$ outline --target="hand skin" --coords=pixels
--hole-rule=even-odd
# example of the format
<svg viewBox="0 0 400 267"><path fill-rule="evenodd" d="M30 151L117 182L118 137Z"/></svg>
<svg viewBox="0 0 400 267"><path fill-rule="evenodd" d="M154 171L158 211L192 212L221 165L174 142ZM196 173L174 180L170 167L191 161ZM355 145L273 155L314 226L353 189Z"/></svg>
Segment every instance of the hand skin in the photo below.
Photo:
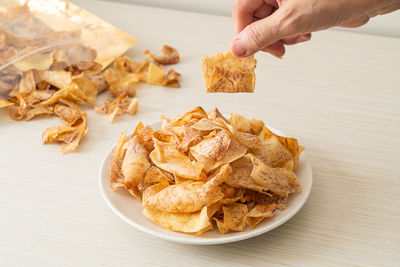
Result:
<svg viewBox="0 0 400 267"><path fill-rule="evenodd" d="M361 26L368 22L370 18L400 9L400 0L233 0L232 12L235 31L235 35L231 43L230 48L233 54L239 57L244 57L249 56L259 51L268 52L277 57L282 57L285 53L285 45L290 45L310 40L311 36L311 32L314 32L337 26L354 28Z"/></svg>

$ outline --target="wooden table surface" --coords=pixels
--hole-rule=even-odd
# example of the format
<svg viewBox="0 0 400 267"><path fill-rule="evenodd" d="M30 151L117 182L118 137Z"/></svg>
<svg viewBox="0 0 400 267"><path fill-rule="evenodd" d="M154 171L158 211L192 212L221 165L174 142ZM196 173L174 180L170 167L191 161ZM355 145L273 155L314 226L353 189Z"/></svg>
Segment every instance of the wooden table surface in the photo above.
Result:
<svg viewBox="0 0 400 267"><path fill-rule="evenodd" d="M13 122L7 115L6 110L0 109L0 265L5 266L219 266L312 266L400 266L400 39L331 31L315 33L310 43L289 47L284 59L280 60L266 54L258 54L257 81L255 94L206 94L201 76L200 57L228 49L232 34L231 18L88 0L76 1L83 7L137 37L141 41L127 54L138 60L143 59L143 49L158 51L164 43L177 47L182 56L181 62L173 67L182 74L182 87L178 89L143 85L138 89L139 111L136 116L124 116L111 126L104 116L88 110L89 131L75 154L59 155L60 145L41 145L41 133L46 128L60 123L56 118L39 119L29 122ZM302 210L291 220L275 230L248 240L223 245L205 246L182 245L161 240L138 231L115 216L106 205L99 192L98 173L103 156L116 143L119 132L125 130L132 131L139 121L150 124L158 120L160 115L175 116L196 105L209 108L217 106L226 114L233 112L261 119L291 136L297 137L306 149L314 171L314 182L311 196Z"/></svg>

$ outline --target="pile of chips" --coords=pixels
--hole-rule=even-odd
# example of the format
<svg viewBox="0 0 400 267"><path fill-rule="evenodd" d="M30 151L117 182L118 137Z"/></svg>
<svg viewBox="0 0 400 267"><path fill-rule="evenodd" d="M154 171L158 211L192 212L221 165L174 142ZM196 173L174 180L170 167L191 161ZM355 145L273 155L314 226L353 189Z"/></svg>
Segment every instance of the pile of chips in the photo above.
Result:
<svg viewBox="0 0 400 267"><path fill-rule="evenodd" d="M142 214L157 224L170 230L198 235L213 228L214 222L222 234L232 231L244 231L246 226L254 227L265 218L274 216L276 210L284 211L289 194L301 191L295 172L302 149L296 139L279 136L270 131L261 120L249 120L242 116L233 113L228 121L216 108L207 112L200 107L195 108L172 120L162 116L160 129L154 129L139 123L132 135L121 133L114 153L110 177L111 187L115 190L121 187L129 191L145 208Z"/></svg>
<svg viewBox="0 0 400 267"><path fill-rule="evenodd" d="M201 58L202 60L202 64L203 80L204 78L207 93L251 93L254 91L256 78L255 74L256 62L253 55L245 58L237 58L229 51Z"/></svg>
<svg viewBox="0 0 400 267"><path fill-rule="evenodd" d="M116 116L123 113L134 114L137 112L138 104L137 98L130 99L130 97L134 97L136 93L136 88L139 82L146 82L154 85L176 87L180 87L178 79L181 75L172 69L165 73L162 66L163 65L175 64L179 62L179 55L178 51L171 47L164 44L162 51L163 55L158 57L147 50L145 52L148 56L143 62L136 62L132 61L127 57L121 57L116 59L112 67L107 69L104 73L104 77L108 85L108 91L116 98L112 99L106 99L104 103L95 107L96 111L103 114L108 114L108 118L111 124L114 121Z"/></svg>
<svg viewBox="0 0 400 267"><path fill-rule="evenodd" d="M87 131L87 114L81 108L81 104L85 104L101 113L108 114L109 121L113 122L117 115L127 113L133 115L138 111L138 100L134 97L137 85L140 81L157 85L179 87L178 79L181 75L172 69L165 73L162 68L162 64L176 64L179 60L179 54L173 47L164 46L162 56L157 56L146 50L147 58L142 62L135 62L126 57L117 58L112 67L101 73L104 67L98 61L98 51L84 44L81 38L82 31L78 30L70 31L56 31L31 13L27 4L21 6L11 7L0 14L0 93L8 92L6 96L0 98L0 108L8 107L9 116L14 120L30 120L38 116L49 115L57 115L65 124L49 128L42 133L43 144L58 142L62 143L61 153L66 153L77 149L80 141ZM107 89L115 98L106 100L103 104L97 106L93 103L99 93ZM47 46L56 43L64 45Z"/></svg>

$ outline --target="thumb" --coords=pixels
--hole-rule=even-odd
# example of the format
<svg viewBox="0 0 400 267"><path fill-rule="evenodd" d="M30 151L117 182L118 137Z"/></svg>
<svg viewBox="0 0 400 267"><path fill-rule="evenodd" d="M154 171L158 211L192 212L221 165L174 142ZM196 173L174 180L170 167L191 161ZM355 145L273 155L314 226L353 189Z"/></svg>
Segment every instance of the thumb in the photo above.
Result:
<svg viewBox="0 0 400 267"><path fill-rule="evenodd" d="M289 26L286 19L282 7L275 12L271 15L261 20L259 20L250 24L239 33L235 36L231 43L231 47L230 48L233 54L239 57L244 57L249 56L281 39L283 39L288 36L293 35L294 28Z"/></svg>

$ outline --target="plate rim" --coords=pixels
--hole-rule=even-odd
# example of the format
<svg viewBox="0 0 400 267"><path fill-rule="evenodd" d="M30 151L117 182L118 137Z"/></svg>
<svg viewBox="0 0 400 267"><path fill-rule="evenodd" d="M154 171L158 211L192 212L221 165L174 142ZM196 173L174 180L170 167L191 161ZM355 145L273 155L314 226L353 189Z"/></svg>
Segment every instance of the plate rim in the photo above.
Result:
<svg viewBox="0 0 400 267"><path fill-rule="evenodd" d="M172 236L152 230L140 224L133 221L121 212L110 200L107 196L107 194L103 185L103 167L116 145L114 145L108 151L101 162L99 174L99 188L103 199L107 205L113 212L116 215L124 221L138 230L150 235L156 237L169 241L177 243L195 245L209 245L229 243L243 240L263 234L272 230L280 226L288 221L296 215L300 211L307 201L311 193L313 181L313 174L311 164L306 156L306 151L300 153L305 165L304 167L309 170L310 176L310 182L308 188L302 188L302 192L305 193L305 197L301 199L298 205L288 214L279 221L265 227L257 229L257 228L244 231L242 235L229 236L214 238L194 239L189 233L187 236ZM267 126L271 131L280 135L287 136L280 131L272 127ZM159 121L150 125L151 126L159 124ZM149 219L149 223L152 223Z"/></svg>

